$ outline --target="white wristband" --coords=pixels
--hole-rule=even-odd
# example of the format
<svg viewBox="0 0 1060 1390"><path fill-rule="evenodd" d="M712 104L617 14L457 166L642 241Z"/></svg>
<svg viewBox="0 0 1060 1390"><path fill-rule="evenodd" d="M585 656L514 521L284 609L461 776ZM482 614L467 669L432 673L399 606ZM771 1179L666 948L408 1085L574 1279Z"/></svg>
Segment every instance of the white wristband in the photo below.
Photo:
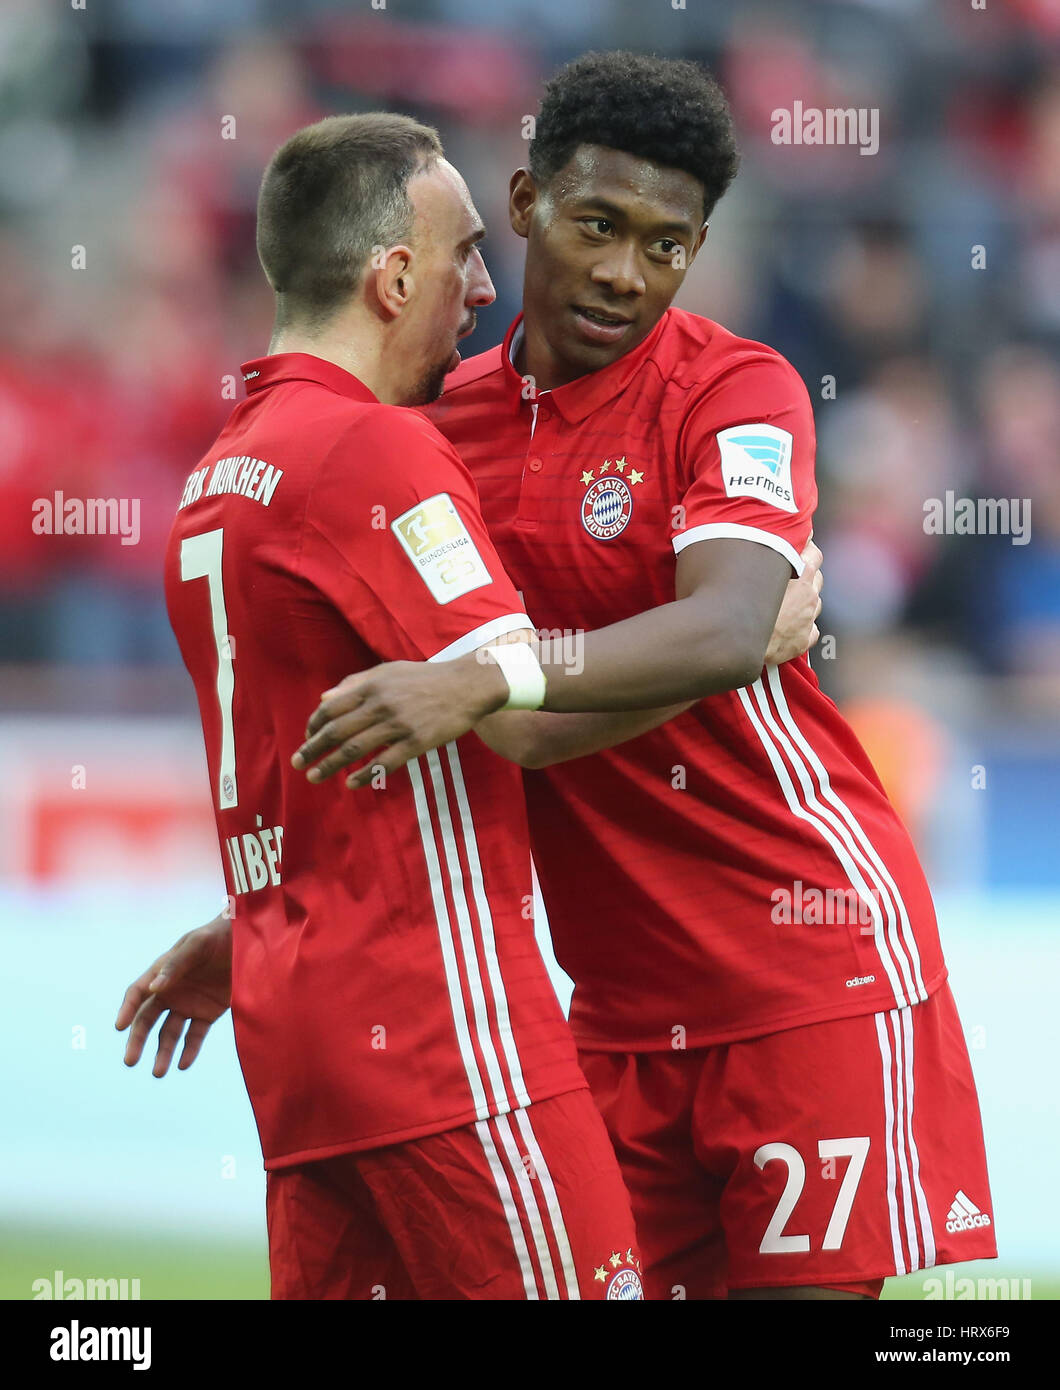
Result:
<svg viewBox="0 0 1060 1390"><path fill-rule="evenodd" d="M489 646L483 649L501 669L509 687L509 698L501 708L535 710L540 708L546 696L546 678L538 660L530 645L522 641L495 646Z"/></svg>

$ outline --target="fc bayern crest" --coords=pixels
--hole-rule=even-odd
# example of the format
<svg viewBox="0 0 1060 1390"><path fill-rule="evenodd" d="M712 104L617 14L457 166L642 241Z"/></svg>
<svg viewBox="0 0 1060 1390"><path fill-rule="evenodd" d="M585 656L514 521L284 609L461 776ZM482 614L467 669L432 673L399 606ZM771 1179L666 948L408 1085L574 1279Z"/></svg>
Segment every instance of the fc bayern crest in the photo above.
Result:
<svg viewBox="0 0 1060 1390"><path fill-rule="evenodd" d="M618 535L626 528L632 515L633 499L630 488L623 477L611 475L600 478L590 486L583 499L581 516L584 527L593 536L599 539L611 539Z"/></svg>
<svg viewBox="0 0 1060 1390"><path fill-rule="evenodd" d="M594 1281L606 1284L605 1300L643 1300L644 1296L643 1287L640 1275L640 1263L630 1246L624 1255L618 1250L612 1252L610 1256L594 1269Z"/></svg>
<svg viewBox="0 0 1060 1390"><path fill-rule="evenodd" d="M634 1269L627 1268L621 1270L611 1279L606 1292L606 1300L643 1300L644 1296L642 1284L639 1275Z"/></svg>

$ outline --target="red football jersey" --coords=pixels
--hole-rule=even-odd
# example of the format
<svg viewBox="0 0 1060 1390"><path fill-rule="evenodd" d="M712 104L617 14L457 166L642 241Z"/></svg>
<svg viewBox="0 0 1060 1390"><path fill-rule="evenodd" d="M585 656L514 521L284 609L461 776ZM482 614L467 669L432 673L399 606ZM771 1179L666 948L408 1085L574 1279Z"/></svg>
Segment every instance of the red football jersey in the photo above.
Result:
<svg viewBox="0 0 1060 1390"><path fill-rule="evenodd" d="M391 1143L480 1120L583 1085L572 1041L533 937L529 849L518 768L493 755L474 734L420 757L375 790L348 791L341 776L315 787L289 763L322 692L348 674L387 660L453 657L529 622L484 530L474 483L452 449L418 413L383 405L355 377L309 354L283 354L248 363L248 393L185 486L166 556L166 595L172 623L199 699L222 858L235 907L233 1012L237 1045L268 1168Z"/></svg>
<svg viewBox="0 0 1060 1390"><path fill-rule="evenodd" d="M856 738L803 659L765 671L752 686L704 700L663 727L614 749L525 776L533 851L558 959L576 983L570 1018L578 1043L590 1048L639 1049L713 1044L831 1018L874 1012L927 998L946 976L930 894L911 843ZM604 626L674 599L675 550L715 537L741 537L773 547L798 570L816 502L813 417L806 390L792 367L773 350L690 313L671 308L640 347L600 371L538 396L510 362L517 319L502 346L462 364L429 414L473 471L491 537L539 629L574 631Z"/></svg>

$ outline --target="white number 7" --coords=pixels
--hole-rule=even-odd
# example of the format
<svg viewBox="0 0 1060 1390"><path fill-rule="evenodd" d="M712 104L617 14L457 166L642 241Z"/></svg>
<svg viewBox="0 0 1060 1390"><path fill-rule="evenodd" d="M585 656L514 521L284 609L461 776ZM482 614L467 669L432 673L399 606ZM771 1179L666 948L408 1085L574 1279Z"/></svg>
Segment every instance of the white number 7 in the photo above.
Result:
<svg viewBox="0 0 1060 1390"><path fill-rule="evenodd" d="M217 677L216 684L221 720L221 742L217 789L218 805L221 810L238 806L233 718L234 678L233 664L222 578L223 528L218 529L183 539L180 552L181 576L183 581L206 577L208 582L213 634L217 656Z"/></svg>
<svg viewBox="0 0 1060 1390"><path fill-rule="evenodd" d="M759 1247L760 1253L783 1253L808 1252L810 1248L810 1235L789 1235L784 1233L784 1228L800 1197L805 1183L805 1165L801 1155L794 1147L785 1143L776 1142L760 1146L752 1160L761 1171L768 1162L778 1159L784 1162L788 1170L787 1181ZM842 1139L820 1140L817 1145L820 1159L846 1157L850 1159L844 1175L822 1244L823 1250L839 1250L842 1244L856 1192L861 1179L870 1145L869 1136Z"/></svg>
<svg viewBox="0 0 1060 1390"><path fill-rule="evenodd" d="M851 1159L845 1172L822 1245L823 1250L838 1250L841 1246L857 1189L863 1172L870 1144L869 1136L844 1139L822 1140L818 1143L819 1157L823 1159L847 1156Z"/></svg>

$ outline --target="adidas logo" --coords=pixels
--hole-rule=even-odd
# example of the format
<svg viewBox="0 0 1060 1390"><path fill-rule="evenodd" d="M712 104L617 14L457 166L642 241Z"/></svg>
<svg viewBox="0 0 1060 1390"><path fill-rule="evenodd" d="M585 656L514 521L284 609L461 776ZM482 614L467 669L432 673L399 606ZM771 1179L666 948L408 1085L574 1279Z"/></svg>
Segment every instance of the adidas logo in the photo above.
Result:
<svg viewBox="0 0 1060 1390"><path fill-rule="evenodd" d="M970 1230L980 1227L987 1227L991 1225L990 1217L981 1211L962 1190L958 1190L946 1219L946 1230L951 1233Z"/></svg>

